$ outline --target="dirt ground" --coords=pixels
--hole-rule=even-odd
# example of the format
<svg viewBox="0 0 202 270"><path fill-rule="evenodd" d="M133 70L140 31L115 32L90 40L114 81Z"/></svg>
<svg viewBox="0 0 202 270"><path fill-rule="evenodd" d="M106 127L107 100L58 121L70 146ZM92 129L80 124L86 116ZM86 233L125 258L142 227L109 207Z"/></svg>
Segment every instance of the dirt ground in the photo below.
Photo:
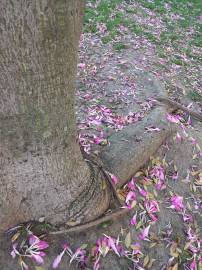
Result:
<svg viewBox="0 0 202 270"><path fill-rule="evenodd" d="M154 100L161 95L177 100L194 111L201 113L202 109L200 97L200 67L198 58L200 54L200 49L192 44L192 53L195 57L189 57L181 51L169 39L161 46L151 41L151 35L140 35L131 29L124 20L119 23L117 27L121 33L113 36L115 29L111 29L100 21L95 23L96 33L84 32L81 39L78 73L76 105L78 128L81 143L86 151L97 155L109 146L110 137L130 126L136 127L141 126L139 138L161 137L162 123L166 126L172 125L172 133L150 158L151 159L134 173L135 187L131 190L126 186L118 190L124 202L129 191L134 192L136 197L131 211L126 215L112 223L107 223L78 234L64 235L45 238L50 245L45 260L45 264L37 267L31 264L30 269L43 270L53 269L52 264L53 260L62 250L61 244L68 242L73 250L86 244L85 251L91 252L97 240L105 235L115 238L121 237L119 243L129 257L122 254L117 255L112 248L105 257L100 255L100 270L142 270L146 269L163 270L189 269L194 270L202 269L201 254L201 235L202 219L201 215L202 203L201 199L202 175L201 166L202 146L202 123L181 111L175 112L174 118L169 118L164 111L154 122L147 125L140 125L152 112L156 105ZM163 19L163 15L143 5L141 1L119 1L110 19L121 11L131 20L142 27L148 25L152 35L157 39L166 31L168 26ZM10 253L11 242L2 237L0 241L0 269L5 270L21 269L16 260L12 260ZM69 264L69 256L65 255L57 269L94 269L95 258L85 268L81 268L76 262ZM153 217L145 204L154 200L158 206ZM178 21L177 14L168 10L164 17ZM193 34L190 27L182 38L191 40ZM150 225L149 232L145 240L141 239L140 234ZM172 199L176 197L181 200L180 206L174 208ZM131 218L137 213L135 224L131 225ZM93 8L94 2L86 4L89 10ZM186 44L182 46L183 40L179 41L178 46L186 47ZM176 59L186 63L181 65ZM110 37L110 41L105 43L106 38ZM90 26L92 22L88 22L85 27ZM148 151L144 148L142 155ZM124 151L119 154L124 156ZM100 10L99 16L103 15ZM162 173L163 177L158 176Z"/></svg>

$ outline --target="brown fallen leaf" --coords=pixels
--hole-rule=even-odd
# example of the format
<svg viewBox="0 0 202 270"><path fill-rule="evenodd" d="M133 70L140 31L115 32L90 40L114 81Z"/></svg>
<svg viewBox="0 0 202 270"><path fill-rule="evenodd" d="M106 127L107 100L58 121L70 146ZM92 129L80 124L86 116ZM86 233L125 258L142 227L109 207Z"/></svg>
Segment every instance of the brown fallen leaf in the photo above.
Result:
<svg viewBox="0 0 202 270"><path fill-rule="evenodd" d="M131 240L132 242L131 238L131 234L132 233L128 232L125 239L125 245L128 249L131 245Z"/></svg>
<svg viewBox="0 0 202 270"><path fill-rule="evenodd" d="M144 259L143 263L143 267L146 267L150 260L149 256L147 255Z"/></svg>
<svg viewBox="0 0 202 270"><path fill-rule="evenodd" d="M170 269L174 270L178 270L178 263L177 263Z"/></svg>

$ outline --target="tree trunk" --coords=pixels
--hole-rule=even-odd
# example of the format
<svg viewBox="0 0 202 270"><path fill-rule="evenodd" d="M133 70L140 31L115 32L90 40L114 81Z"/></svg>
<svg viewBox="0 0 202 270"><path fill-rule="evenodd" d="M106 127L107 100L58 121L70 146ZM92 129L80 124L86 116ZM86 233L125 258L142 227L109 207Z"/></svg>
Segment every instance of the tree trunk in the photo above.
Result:
<svg viewBox="0 0 202 270"><path fill-rule="evenodd" d="M74 109L75 83L77 60L77 53L84 5L82 0L13 0L0 0L0 110L0 123L1 127L0 146L0 164L1 168L0 181L0 228L3 230L18 223L43 218L47 221L58 225L73 219L77 223L82 223L94 219L107 209L109 202L109 188L102 188L103 178L98 177L98 172L93 168L89 167L82 157L78 143Z"/></svg>

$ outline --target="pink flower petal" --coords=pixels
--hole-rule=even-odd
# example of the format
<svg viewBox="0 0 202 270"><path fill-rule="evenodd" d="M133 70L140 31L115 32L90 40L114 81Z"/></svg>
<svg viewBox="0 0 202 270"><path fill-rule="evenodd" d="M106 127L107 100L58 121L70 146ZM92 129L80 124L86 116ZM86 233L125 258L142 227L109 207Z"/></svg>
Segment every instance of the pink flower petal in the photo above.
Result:
<svg viewBox="0 0 202 270"><path fill-rule="evenodd" d="M167 120L171 122L172 123L179 123L181 118L179 115L175 115L167 114L166 116Z"/></svg>
<svg viewBox="0 0 202 270"><path fill-rule="evenodd" d="M178 172L175 172L172 176L172 180L177 180L178 178Z"/></svg>
<svg viewBox="0 0 202 270"><path fill-rule="evenodd" d="M131 181L127 183L127 187L131 189L131 190L135 190L136 188L135 181L137 180L134 178L133 177Z"/></svg>
<svg viewBox="0 0 202 270"><path fill-rule="evenodd" d="M194 138L192 137L189 139L193 145L196 145L197 144L197 140Z"/></svg>
<svg viewBox="0 0 202 270"><path fill-rule="evenodd" d="M36 244L40 242L40 239L36 236L31 233L29 235L29 244L32 245Z"/></svg>
<svg viewBox="0 0 202 270"><path fill-rule="evenodd" d="M151 225L148 226L144 229L142 230L139 236L140 239L143 240L147 240L149 234L150 226Z"/></svg>
<svg viewBox="0 0 202 270"><path fill-rule="evenodd" d="M117 177L114 175L110 173L109 173L113 184L116 185L118 182L118 177Z"/></svg>
<svg viewBox="0 0 202 270"><path fill-rule="evenodd" d="M14 250L12 250L11 253L10 253L13 259L16 257L16 254Z"/></svg>
<svg viewBox="0 0 202 270"><path fill-rule="evenodd" d="M148 196L148 192L144 190L144 189L139 187L138 185L137 187L138 189L140 194L144 197L147 197Z"/></svg>
<svg viewBox="0 0 202 270"><path fill-rule="evenodd" d="M39 252L39 256L43 257L47 256L45 255L47 254L41 251Z"/></svg>
<svg viewBox="0 0 202 270"><path fill-rule="evenodd" d="M43 241L39 240L41 241L37 243L37 246L39 250L41 250L45 249L49 247L49 244L45 241Z"/></svg>
<svg viewBox="0 0 202 270"><path fill-rule="evenodd" d="M195 260L193 260L190 265L190 270L197 270L197 266Z"/></svg>
<svg viewBox="0 0 202 270"><path fill-rule="evenodd" d="M182 141L182 137L177 131L176 138L176 142L179 143Z"/></svg>
<svg viewBox="0 0 202 270"><path fill-rule="evenodd" d="M144 201L146 202L144 204L147 211L149 215L153 221L157 221L158 219L158 217L154 214L158 212L159 212L159 208L158 204L156 200L152 200L148 201Z"/></svg>
<svg viewBox="0 0 202 270"><path fill-rule="evenodd" d="M54 260L52 266L55 270L59 265L63 256L65 252L65 248Z"/></svg>
<svg viewBox="0 0 202 270"><path fill-rule="evenodd" d="M22 270L29 270L29 268L27 264L22 260L21 259L20 263Z"/></svg>
<svg viewBox="0 0 202 270"><path fill-rule="evenodd" d="M133 255L142 254L142 252L140 250L141 246L139 242L135 242L137 243L132 244L133 250Z"/></svg>
<svg viewBox="0 0 202 270"><path fill-rule="evenodd" d="M192 242L195 242L197 240L197 236L196 235L192 230L190 227L187 232L187 237L188 235L187 239Z"/></svg>
<svg viewBox="0 0 202 270"><path fill-rule="evenodd" d="M130 221L130 225L136 225L137 223L137 211L136 213L132 218Z"/></svg>
<svg viewBox="0 0 202 270"><path fill-rule="evenodd" d="M125 201L127 205L131 200L135 200L136 199L136 195L135 192L131 191L130 190L126 197L126 200Z"/></svg>
<svg viewBox="0 0 202 270"><path fill-rule="evenodd" d="M18 245L15 241L15 243L13 243L12 247L13 249L10 254L11 254L11 255L13 259L17 256L15 255L19 255L19 253L16 248L17 248L17 244Z"/></svg>
<svg viewBox="0 0 202 270"><path fill-rule="evenodd" d="M191 215L183 213L183 221L186 222L192 222L193 221L193 217Z"/></svg>
<svg viewBox="0 0 202 270"><path fill-rule="evenodd" d="M78 66L79 68L84 69L86 65L84 64L86 63L79 63Z"/></svg>
<svg viewBox="0 0 202 270"><path fill-rule="evenodd" d="M80 262L84 262L85 258L86 251L83 249L79 247L80 248L77 248L74 254L73 253L70 260L70 264L71 264L73 260L78 260Z"/></svg>
<svg viewBox="0 0 202 270"><path fill-rule="evenodd" d="M108 241L111 249L120 257L120 255L118 251L116 246L115 241L112 237L108 236L106 237L108 237Z"/></svg>
<svg viewBox="0 0 202 270"><path fill-rule="evenodd" d="M97 270L101 267L100 266L99 260L100 262L100 257L98 257L93 266L93 270Z"/></svg>
<svg viewBox="0 0 202 270"><path fill-rule="evenodd" d="M149 171L151 177L154 178L156 178L162 181L164 181L165 177L165 170L162 166L156 165L156 167L155 165L151 171L150 169L150 173Z"/></svg>
<svg viewBox="0 0 202 270"><path fill-rule="evenodd" d="M43 259L40 255L34 254L30 256L32 257L31 258L37 262L35 263L42 264L44 263L44 261Z"/></svg>
<svg viewBox="0 0 202 270"><path fill-rule="evenodd" d="M182 197L178 195L173 195L170 200L171 200L171 205L172 203L171 208L172 208L178 211L180 211L184 209L183 201L183 197Z"/></svg>

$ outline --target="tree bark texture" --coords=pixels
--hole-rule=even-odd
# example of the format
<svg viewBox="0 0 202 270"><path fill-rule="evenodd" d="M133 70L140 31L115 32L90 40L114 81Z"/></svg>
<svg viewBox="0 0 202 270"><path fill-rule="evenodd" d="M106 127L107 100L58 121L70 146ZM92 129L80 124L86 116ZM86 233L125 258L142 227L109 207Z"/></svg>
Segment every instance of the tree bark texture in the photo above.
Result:
<svg viewBox="0 0 202 270"><path fill-rule="evenodd" d="M0 123L1 127L0 140L0 229L5 229L17 223L44 217L48 221L58 225L73 219L77 224L97 218L108 206L109 202L108 188L102 189L102 178L97 176L98 172L88 166L83 160L77 140L74 107L75 83L77 60L77 53L82 21L82 15L84 7L83 0L0 0Z"/></svg>

